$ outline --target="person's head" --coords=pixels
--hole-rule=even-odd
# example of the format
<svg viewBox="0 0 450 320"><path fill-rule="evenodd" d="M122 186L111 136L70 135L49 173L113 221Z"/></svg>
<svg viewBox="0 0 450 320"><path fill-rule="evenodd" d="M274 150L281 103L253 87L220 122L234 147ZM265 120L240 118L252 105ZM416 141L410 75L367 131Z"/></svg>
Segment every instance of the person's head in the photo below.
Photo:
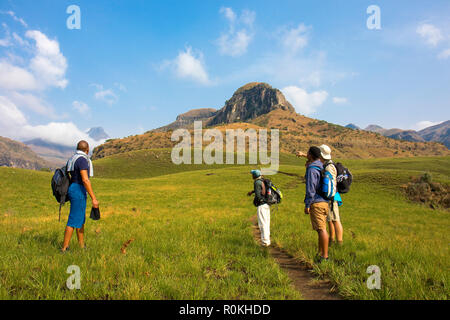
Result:
<svg viewBox="0 0 450 320"><path fill-rule="evenodd" d="M331 148L328 146L324 144L319 147L321 153L321 157L324 161L328 161L331 160Z"/></svg>
<svg viewBox="0 0 450 320"><path fill-rule="evenodd" d="M313 162L311 161L315 161L321 158L321 152L319 148L315 146L312 146L308 151L307 155L308 161Z"/></svg>
<svg viewBox="0 0 450 320"><path fill-rule="evenodd" d="M261 171L259 170L251 170L250 172L252 175L253 179L256 179L260 177L261 175Z"/></svg>
<svg viewBox="0 0 450 320"><path fill-rule="evenodd" d="M77 146L77 150L79 150L85 152L87 155L89 152L89 145L87 141L83 140L82 140L78 142Z"/></svg>

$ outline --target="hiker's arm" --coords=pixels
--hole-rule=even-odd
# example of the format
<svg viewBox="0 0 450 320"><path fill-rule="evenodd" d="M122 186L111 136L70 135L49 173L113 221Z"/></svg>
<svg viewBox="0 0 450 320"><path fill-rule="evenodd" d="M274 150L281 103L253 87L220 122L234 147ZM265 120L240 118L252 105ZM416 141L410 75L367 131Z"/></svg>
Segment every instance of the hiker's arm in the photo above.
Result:
<svg viewBox="0 0 450 320"><path fill-rule="evenodd" d="M83 184L86 190L90 196L92 200L92 204L94 208L98 208L99 204L95 196L92 188L91 183L88 176L88 171L86 170L80 170L80 172Z"/></svg>
<svg viewBox="0 0 450 320"><path fill-rule="evenodd" d="M253 190L249 192L248 191L247 195L250 196L256 191Z"/></svg>
<svg viewBox="0 0 450 320"><path fill-rule="evenodd" d="M302 157L307 158L307 154L301 151L297 151L296 154L297 157Z"/></svg>
<svg viewBox="0 0 450 320"><path fill-rule="evenodd" d="M308 170L307 168L306 179L306 183L305 204L305 208L309 208L311 205L313 201L314 197L316 193L317 184L319 181L320 177L318 177L319 173L317 170L314 170L310 168Z"/></svg>

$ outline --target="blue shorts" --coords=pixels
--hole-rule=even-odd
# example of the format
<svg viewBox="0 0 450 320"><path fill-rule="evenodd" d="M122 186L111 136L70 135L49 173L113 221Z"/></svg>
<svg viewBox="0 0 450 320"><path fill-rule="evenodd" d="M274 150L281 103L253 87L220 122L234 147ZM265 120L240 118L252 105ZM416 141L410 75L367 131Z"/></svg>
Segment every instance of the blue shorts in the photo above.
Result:
<svg viewBox="0 0 450 320"><path fill-rule="evenodd" d="M68 219L67 226L75 228L82 228L85 222L86 208L87 196L85 187L83 185L76 183L72 183L69 188L68 193L69 198L70 202L70 211Z"/></svg>

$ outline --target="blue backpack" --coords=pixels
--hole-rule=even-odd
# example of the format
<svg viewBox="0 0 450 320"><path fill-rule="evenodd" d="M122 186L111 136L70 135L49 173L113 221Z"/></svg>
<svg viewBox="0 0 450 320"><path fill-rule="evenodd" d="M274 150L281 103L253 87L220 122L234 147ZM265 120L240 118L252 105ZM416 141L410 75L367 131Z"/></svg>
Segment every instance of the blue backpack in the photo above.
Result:
<svg viewBox="0 0 450 320"><path fill-rule="evenodd" d="M319 193L324 199L329 200L333 200L336 193L336 187L333 182L333 178L331 172L327 171L326 168L333 163L328 163L323 169L317 166L312 166L309 168L314 168L318 170L321 174L321 177L319 185Z"/></svg>

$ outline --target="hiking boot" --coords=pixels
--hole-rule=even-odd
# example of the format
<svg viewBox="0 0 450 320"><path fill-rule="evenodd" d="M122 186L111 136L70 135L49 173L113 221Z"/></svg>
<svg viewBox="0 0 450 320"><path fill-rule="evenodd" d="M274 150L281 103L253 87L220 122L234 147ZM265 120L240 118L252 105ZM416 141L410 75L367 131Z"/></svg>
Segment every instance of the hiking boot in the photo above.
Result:
<svg viewBox="0 0 450 320"><path fill-rule="evenodd" d="M64 250L61 249L60 251L63 255L64 254L68 251L70 251L70 247L68 247Z"/></svg>
<svg viewBox="0 0 450 320"><path fill-rule="evenodd" d="M329 259L328 257L326 258L322 257L324 256L317 255L314 260L317 264L320 264L325 261L326 263Z"/></svg>

